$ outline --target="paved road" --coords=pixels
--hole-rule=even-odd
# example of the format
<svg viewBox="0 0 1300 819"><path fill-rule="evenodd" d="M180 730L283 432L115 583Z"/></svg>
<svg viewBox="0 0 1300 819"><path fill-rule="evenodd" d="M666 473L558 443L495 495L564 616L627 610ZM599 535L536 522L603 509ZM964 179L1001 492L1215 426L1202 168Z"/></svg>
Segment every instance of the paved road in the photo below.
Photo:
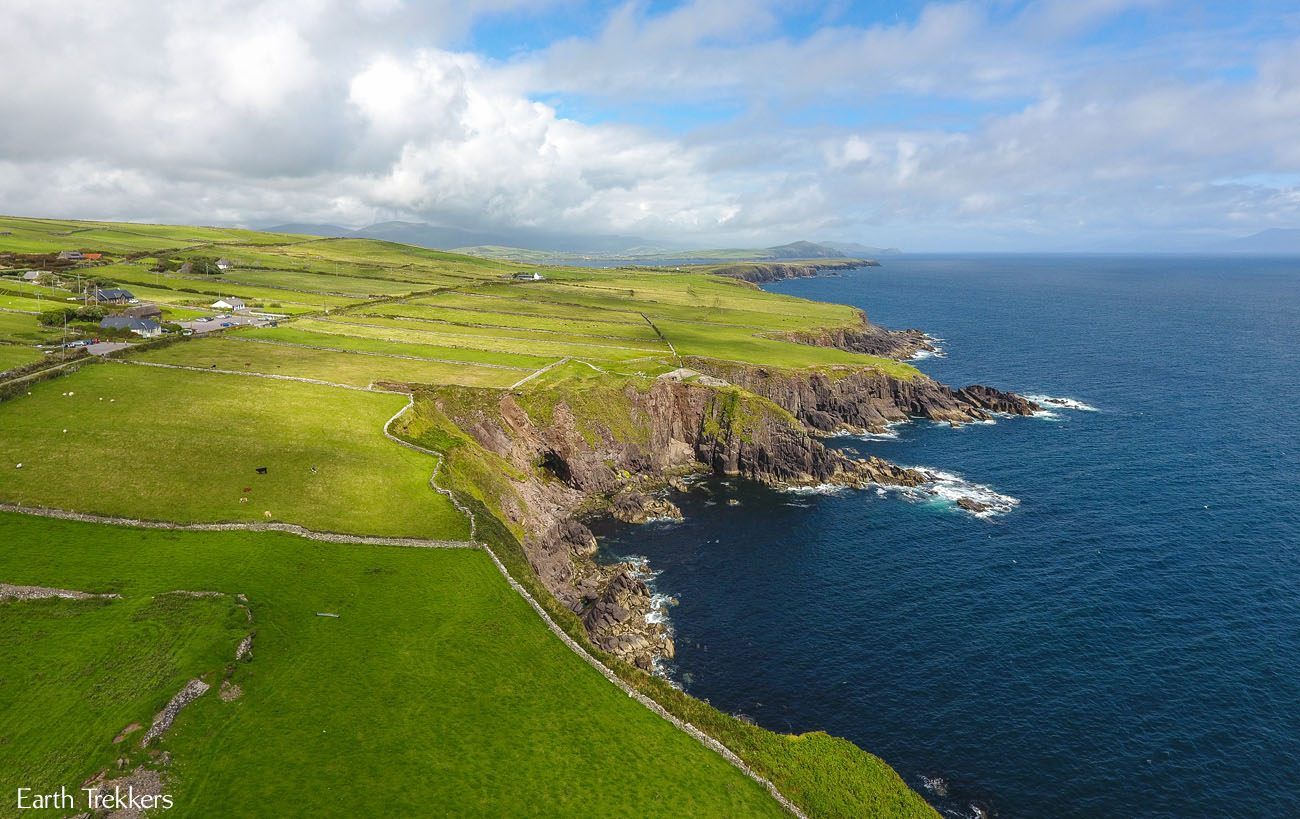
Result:
<svg viewBox="0 0 1300 819"><path fill-rule="evenodd" d="M85 348L90 354L103 356L115 351L126 348L131 345L123 342L101 342L89 345Z"/></svg>
<svg viewBox="0 0 1300 819"><path fill-rule="evenodd" d="M196 335L232 327L247 326L265 326L271 323L274 319L265 318L248 315L228 315L228 316L213 318L205 320L194 320L177 322L181 327L192 330ZM223 324L229 326L223 328Z"/></svg>

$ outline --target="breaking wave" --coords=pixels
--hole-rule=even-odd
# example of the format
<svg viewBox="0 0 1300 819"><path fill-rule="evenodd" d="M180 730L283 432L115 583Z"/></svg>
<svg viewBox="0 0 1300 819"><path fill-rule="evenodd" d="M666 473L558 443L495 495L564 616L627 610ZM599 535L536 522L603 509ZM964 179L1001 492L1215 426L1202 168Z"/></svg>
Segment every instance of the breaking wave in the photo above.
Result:
<svg viewBox="0 0 1300 819"><path fill-rule="evenodd" d="M1005 514L1013 510L1021 502L1017 499L997 492L988 486L968 481L953 473L919 467L913 467L929 476L927 482L915 487L899 487L893 488L903 497L911 501L950 507L980 518L989 518Z"/></svg>
<svg viewBox="0 0 1300 819"><path fill-rule="evenodd" d="M875 441L896 440L900 437L899 428L910 422L904 419L904 421L887 422L885 431L877 432L845 433L842 437L865 441Z"/></svg>
<svg viewBox="0 0 1300 819"><path fill-rule="evenodd" d="M1026 394L1024 397L1040 405L1054 407L1069 410L1091 412L1099 412L1098 408L1073 398L1065 397L1055 397L1043 395Z"/></svg>
<svg viewBox="0 0 1300 819"><path fill-rule="evenodd" d="M782 487L781 491L788 493L799 495L822 495L837 494L846 491L846 487L841 485L826 483L806 486L792 486Z"/></svg>
<svg viewBox="0 0 1300 819"><path fill-rule="evenodd" d="M932 358L946 358L947 354L942 345L944 339L926 334L925 339L934 349L923 349L916 351L908 360L917 361Z"/></svg>

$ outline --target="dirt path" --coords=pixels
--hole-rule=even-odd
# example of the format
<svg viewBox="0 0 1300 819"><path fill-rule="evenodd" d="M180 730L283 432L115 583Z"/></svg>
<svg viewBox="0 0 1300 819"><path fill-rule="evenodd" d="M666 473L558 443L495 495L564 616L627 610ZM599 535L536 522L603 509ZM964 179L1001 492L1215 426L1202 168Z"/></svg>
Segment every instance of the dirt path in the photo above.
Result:
<svg viewBox="0 0 1300 819"><path fill-rule="evenodd" d="M294 524L272 522L268 523L252 522L225 522L180 524L172 522L90 514L66 510L9 503L0 503L0 512L11 512L66 520L138 528L177 531L228 531L283 532L318 541L345 544L396 546L418 548L475 548L477 544L467 541L375 537L316 531Z"/></svg>

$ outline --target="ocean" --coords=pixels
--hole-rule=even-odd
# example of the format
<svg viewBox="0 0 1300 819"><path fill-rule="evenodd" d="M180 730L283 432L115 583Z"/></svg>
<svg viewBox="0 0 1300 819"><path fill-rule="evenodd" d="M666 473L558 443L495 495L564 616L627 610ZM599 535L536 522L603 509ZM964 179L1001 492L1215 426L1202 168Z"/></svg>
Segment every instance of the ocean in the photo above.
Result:
<svg viewBox="0 0 1300 819"><path fill-rule="evenodd" d="M767 286L772 291L862 307L874 322L895 328L916 327L942 339L943 355L915 362L924 372L955 387L975 382L1079 403L1041 418L1013 418L955 429L919 420L894 428L889 437L835 439L834 445L946 474L938 496L887 491L785 492L714 478L675 500L686 515L681 524L598 524L604 557L647 557L655 592L677 600L667 611L679 650L665 671L690 693L778 732L829 731L881 756L946 815L1018 817L1300 816L1300 259L1097 256L891 256L879 267ZM997 501L1001 512L980 518L954 506L961 494Z"/></svg>

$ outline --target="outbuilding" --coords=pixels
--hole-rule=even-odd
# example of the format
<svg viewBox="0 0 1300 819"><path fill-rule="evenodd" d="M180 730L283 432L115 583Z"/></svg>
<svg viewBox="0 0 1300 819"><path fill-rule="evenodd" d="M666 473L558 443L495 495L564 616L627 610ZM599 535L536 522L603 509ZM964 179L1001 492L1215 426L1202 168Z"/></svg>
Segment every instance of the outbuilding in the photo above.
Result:
<svg viewBox="0 0 1300 819"><path fill-rule="evenodd" d="M161 319L162 311L158 305L154 304L142 304L136 306L128 307L123 313L124 316L134 318L149 319L157 321Z"/></svg>

